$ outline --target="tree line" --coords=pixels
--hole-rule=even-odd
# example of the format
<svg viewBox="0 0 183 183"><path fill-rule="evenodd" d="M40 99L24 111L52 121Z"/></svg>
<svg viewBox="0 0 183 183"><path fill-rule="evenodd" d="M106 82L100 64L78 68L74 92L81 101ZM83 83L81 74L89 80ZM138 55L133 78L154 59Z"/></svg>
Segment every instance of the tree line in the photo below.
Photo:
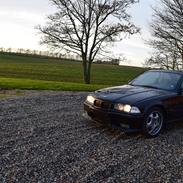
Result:
<svg viewBox="0 0 183 183"><path fill-rule="evenodd" d="M71 54L73 55L68 54L56 53L55 52L43 51L27 49L19 48L18 49L12 48L6 48L0 47L0 53L3 54L11 54L21 56L39 57L40 58L57 58L63 60L69 60L81 62L81 57L80 57L77 55ZM104 64L119 65L121 61L122 62L125 62L126 60L126 58L122 55L115 55L117 56L111 55L113 56L109 56L101 58L96 59L94 62L98 64Z"/></svg>
<svg viewBox="0 0 183 183"><path fill-rule="evenodd" d="M36 50L26 49L20 48L14 49L16 48L6 48L0 47L0 53L10 53L14 54L35 56L47 57L58 58L65 59L80 60L80 57L77 56L73 54L64 54L57 52L44 51Z"/></svg>

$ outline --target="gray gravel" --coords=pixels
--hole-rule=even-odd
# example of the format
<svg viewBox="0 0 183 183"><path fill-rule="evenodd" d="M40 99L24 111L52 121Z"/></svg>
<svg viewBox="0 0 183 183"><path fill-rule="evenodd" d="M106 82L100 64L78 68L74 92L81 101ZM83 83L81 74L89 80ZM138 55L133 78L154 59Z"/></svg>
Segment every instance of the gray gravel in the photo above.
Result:
<svg viewBox="0 0 183 183"><path fill-rule="evenodd" d="M153 139L147 139L138 134L128 136L118 130L113 130L95 123L83 116L83 101L88 93L58 92L35 92L27 96L14 98L0 101L0 182L5 183L13 182L22 183L29 182L50 183L54 182L58 183L83 182L121 182L146 183L150 182L159 183L170 182L174 183L183 181L183 125L179 123L175 125L172 129L164 133L157 138Z"/></svg>

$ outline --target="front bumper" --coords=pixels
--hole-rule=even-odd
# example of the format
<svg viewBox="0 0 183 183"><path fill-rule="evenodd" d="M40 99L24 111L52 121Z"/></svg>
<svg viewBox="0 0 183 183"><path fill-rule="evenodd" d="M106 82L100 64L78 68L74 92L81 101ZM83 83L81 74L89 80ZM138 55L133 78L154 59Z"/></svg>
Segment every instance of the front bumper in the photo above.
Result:
<svg viewBox="0 0 183 183"><path fill-rule="evenodd" d="M85 102L84 105L84 109L87 113L92 119L101 123L105 125L108 125L115 128L119 128L126 131L138 131L142 129L144 118L143 114L135 114L135 115L123 113L121 112L116 112L115 110L107 111L100 108L98 108L89 104Z"/></svg>

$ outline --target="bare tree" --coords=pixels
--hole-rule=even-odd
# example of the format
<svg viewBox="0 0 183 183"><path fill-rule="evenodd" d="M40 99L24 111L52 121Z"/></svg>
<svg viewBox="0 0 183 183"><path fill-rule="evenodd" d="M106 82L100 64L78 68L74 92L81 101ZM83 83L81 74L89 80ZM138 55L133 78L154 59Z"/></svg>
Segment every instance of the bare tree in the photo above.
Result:
<svg viewBox="0 0 183 183"><path fill-rule="evenodd" d="M146 67L149 66L157 67L162 69L173 70L179 70L181 65L181 62L178 62L177 56L178 55L174 53L174 52L169 55L164 53L156 52L155 51L155 56L151 56L150 58L146 60L145 65Z"/></svg>
<svg viewBox="0 0 183 183"><path fill-rule="evenodd" d="M164 68L170 70L179 70L182 66L182 58L180 53L176 46L176 42L167 42L166 40L162 40L161 39L157 40L152 40L147 43L156 51L153 52L153 56L146 60L146 64L149 65L151 65L157 67Z"/></svg>
<svg viewBox="0 0 183 183"><path fill-rule="evenodd" d="M90 77L91 65L96 56L99 52L104 51L109 43L117 41L122 40L122 33L125 33L125 35L131 35L140 31L135 25L130 22L130 15L126 11L131 5L138 2L138 0L50 0L56 7L58 11L54 14L48 17L48 21L46 26L39 26L38 28L43 35L41 42L42 44L46 44L52 48L59 50L63 50L74 53L80 56L82 59L84 74L84 79L85 83L90 84Z"/></svg>
<svg viewBox="0 0 183 183"><path fill-rule="evenodd" d="M153 60L155 64L161 66L171 69L176 69L176 70L183 66L183 1L181 0L160 0L160 7L162 8L155 8L153 9L154 13L154 17L151 26L152 31L154 39L149 41L148 43L151 47L155 49L154 55L157 54L153 58L149 59L149 63L153 64ZM166 66L164 65L166 62Z"/></svg>

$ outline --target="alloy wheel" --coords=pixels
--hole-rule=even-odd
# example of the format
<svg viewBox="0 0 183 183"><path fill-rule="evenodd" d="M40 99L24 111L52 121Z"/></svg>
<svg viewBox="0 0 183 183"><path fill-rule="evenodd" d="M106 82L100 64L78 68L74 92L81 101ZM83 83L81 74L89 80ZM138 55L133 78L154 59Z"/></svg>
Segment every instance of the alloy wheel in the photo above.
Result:
<svg viewBox="0 0 183 183"><path fill-rule="evenodd" d="M147 133L151 136L155 136L161 131L163 124L163 116L161 112L157 111L154 111L150 113L147 118L146 123L146 127Z"/></svg>

